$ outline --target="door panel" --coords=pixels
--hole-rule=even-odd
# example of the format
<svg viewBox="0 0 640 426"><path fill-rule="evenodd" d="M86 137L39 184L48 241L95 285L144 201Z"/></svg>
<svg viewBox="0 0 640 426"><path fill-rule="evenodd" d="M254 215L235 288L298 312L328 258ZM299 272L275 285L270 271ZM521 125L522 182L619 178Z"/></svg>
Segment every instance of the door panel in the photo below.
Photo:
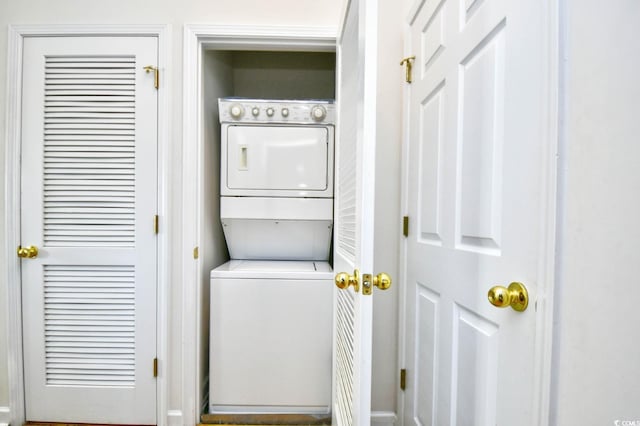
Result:
<svg viewBox="0 0 640 426"><path fill-rule="evenodd" d="M539 69L544 54L543 5L534 1L514 3L498 0L419 2L410 23L410 53L416 55L414 81L409 87L407 178L406 197L411 224L406 247L406 365L408 373L404 416L405 425L528 425L533 417L536 318L535 301L542 250L540 232L545 226L542 199L544 162L541 145L544 119L543 77ZM525 312L496 308L487 301L487 292L493 285L507 285L513 281L523 282L529 290L530 304ZM515 395L527 405L503 404Z"/></svg>
<svg viewBox="0 0 640 426"><path fill-rule="evenodd" d="M22 288L26 416L29 421L146 424L156 424L156 392L153 365L156 349L156 238L152 227L157 203L157 100L152 75L144 73L143 66L157 64L157 42L155 38L35 37L25 39L23 81L21 244L38 246L38 257L22 260Z"/></svg>

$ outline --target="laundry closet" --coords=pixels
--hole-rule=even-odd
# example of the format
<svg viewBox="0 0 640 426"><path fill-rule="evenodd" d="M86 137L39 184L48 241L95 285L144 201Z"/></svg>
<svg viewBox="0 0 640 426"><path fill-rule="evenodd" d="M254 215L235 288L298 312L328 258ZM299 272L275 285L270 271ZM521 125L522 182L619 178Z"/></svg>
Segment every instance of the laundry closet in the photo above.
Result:
<svg viewBox="0 0 640 426"><path fill-rule="evenodd" d="M202 229L202 310L201 334L203 413L220 414L328 414L330 410L332 361L333 283L332 261L334 132L336 112L335 99L335 53L245 50L204 50L202 54L203 124L202 180L199 184L204 218Z"/></svg>

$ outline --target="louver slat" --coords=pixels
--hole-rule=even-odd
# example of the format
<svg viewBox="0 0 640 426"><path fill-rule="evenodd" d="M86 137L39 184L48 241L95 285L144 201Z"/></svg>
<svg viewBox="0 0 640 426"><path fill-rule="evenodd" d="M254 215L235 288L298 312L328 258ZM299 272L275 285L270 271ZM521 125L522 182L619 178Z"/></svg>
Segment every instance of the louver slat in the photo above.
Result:
<svg viewBox="0 0 640 426"><path fill-rule="evenodd" d="M135 274L133 266L93 266L45 265L44 274L46 380L48 385L129 387L135 385Z"/></svg>
<svg viewBox="0 0 640 426"><path fill-rule="evenodd" d="M135 83L135 62L133 57L47 57L45 64L44 183L44 243L50 247L91 246L115 246L130 247L134 246L135 164Z"/></svg>
<svg viewBox="0 0 640 426"><path fill-rule="evenodd" d="M355 293L348 291L337 291L337 302L336 341L337 371L335 376L338 381L336 388L337 396L336 394L338 412L336 413L339 420L339 424L348 425L353 424L352 411L353 413L354 373L354 352L355 330L354 319Z"/></svg>
<svg viewBox="0 0 640 426"><path fill-rule="evenodd" d="M340 195L337 199L337 223L338 227L337 234L337 247L343 255L353 263L355 262L356 252L356 209L357 203L356 192L357 188L356 173L356 168L352 165L357 163L357 146L355 142L357 139L356 126L345 126L342 129L341 139L353 142L340 144L340 154L338 189ZM343 113L356 122L356 111L354 107Z"/></svg>

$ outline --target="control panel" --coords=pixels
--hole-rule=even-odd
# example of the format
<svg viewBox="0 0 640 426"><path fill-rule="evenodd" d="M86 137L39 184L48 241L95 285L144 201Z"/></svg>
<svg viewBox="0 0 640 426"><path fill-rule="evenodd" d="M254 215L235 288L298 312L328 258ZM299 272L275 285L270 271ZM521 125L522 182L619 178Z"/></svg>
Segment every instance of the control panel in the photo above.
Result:
<svg viewBox="0 0 640 426"><path fill-rule="evenodd" d="M335 106L333 100L269 100L238 98L219 98L219 110L220 122L240 122L271 123L316 124L335 124Z"/></svg>

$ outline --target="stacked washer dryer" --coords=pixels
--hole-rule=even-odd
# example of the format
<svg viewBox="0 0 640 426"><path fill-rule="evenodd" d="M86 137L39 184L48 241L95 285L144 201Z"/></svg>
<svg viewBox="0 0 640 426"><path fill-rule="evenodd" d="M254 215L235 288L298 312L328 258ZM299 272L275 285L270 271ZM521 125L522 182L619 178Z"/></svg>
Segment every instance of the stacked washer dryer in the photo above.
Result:
<svg viewBox="0 0 640 426"><path fill-rule="evenodd" d="M329 264L333 222L333 166L335 109L332 101L282 101L232 98L220 98L219 103L221 130L221 221L232 261L211 271L210 402L210 413L328 413L330 409L332 354L332 270Z"/></svg>

